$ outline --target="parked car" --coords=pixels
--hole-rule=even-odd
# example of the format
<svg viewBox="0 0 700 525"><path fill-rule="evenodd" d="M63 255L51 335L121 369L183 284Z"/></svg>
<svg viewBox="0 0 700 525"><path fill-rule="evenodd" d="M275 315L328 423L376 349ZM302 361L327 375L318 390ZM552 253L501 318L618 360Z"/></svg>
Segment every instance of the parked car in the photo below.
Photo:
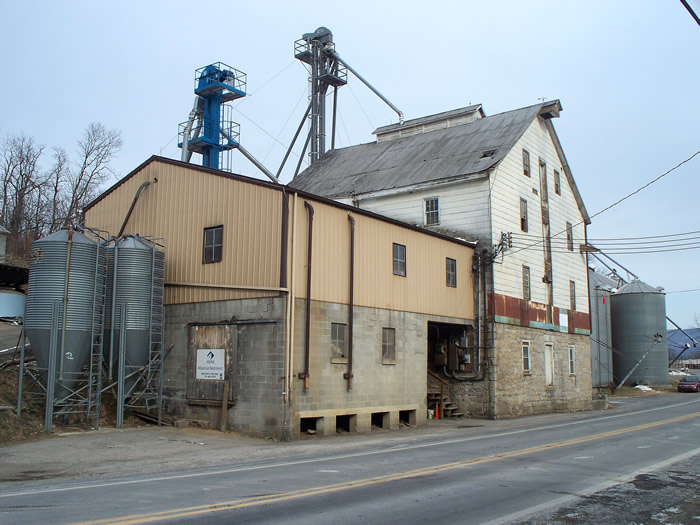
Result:
<svg viewBox="0 0 700 525"><path fill-rule="evenodd" d="M693 375L683 377L678 384L678 392L700 392L700 376Z"/></svg>

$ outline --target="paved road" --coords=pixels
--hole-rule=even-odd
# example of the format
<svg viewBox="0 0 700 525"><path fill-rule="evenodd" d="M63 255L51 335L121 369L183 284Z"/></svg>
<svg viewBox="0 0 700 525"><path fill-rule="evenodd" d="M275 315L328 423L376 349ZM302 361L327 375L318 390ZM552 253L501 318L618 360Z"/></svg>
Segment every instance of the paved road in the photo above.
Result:
<svg viewBox="0 0 700 525"><path fill-rule="evenodd" d="M393 432L367 438L356 436L269 447L270 455L234 459L222 449L200 451L198 457L206 467L198 468L196 459L176 471L138 472L131 463L126 475L62 478L4 483L0 489L0 523L22 523L96 521L102 523L140 523L166 520L191 523L485 523L525 522L544 513L575 504L584 496L678 462L698 461L700 450L700 395L686 394L623 400L615 410L582 414L551 415L496 422L475 420L403 434ZM10 446L9 457L21 468L21 462ZM97 462L85 457L86 465Z"/></svg>

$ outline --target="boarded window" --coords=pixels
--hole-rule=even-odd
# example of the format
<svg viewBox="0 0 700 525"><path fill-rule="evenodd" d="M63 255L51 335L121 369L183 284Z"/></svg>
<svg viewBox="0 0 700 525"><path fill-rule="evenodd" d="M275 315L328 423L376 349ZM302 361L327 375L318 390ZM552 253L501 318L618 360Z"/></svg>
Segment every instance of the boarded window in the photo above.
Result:
<svg viewBox="0 0 700 525"><path fill-rule="evenodd" d="M527 201L521 197L520 202L520 226L522 231L527 232L528 230L528 220Z"/></svg>
<svg viewBox="0 0 700 525"><path fill-rule="evenodd" d="M393 274L400 276L406 276L406 247L397 243L393 243Z"/></svg>
<svg viewBox="0 0 700 525"><path fill-rule="evenodd" d="M573 251L573 228L571 223L567 222L566 225L566 232L567 248L569 251Z"/></svg>
<svg viewBox="0 0 700 525"><path fill-rule="evenodd" d="M530 156L528 151L524 149L522 150L523 162L523 172L525 176L530 177Z"/></svg>
<svg viewBox="0 0 700 525"><path fill-rule="evenodd" d="M522 364L524 372L529 373L530 371L530 345L529 341L523 341L521 346L522 350Z"/></svg>
<svg viewBox="0 0 700 525"><path fill-rule="evenodd" d="M575 348L574 346L570 346L568 347L569 359L569 372L572 376L573 375L575 374Z"/></svg>
<svg viewBox="0 0 700 525"><path fill-rule="evenodd" d="M456 259L446 258L446 285L449 287L457 287L456 280Z"/></svg>
<svg viewBox="0 0 700 525"><path fill-rule="evenodd" d="M217 227L204 228L203 263L209 263L220 262L222 259L223 226L215 226Z"/></svg>
<svg viewBox="0 0 700 525"><path fill-rule="evenodd" d="M531 299L531 287L530 274L530 270L529 266L522 265L522 270L523 295L523 299L530 301Z"/></svg>
<svg viewBox="0 0 700 525"><path fill-rule="evenodd" d="M347 345L346 340L346 325L338 323L331 323L331 356L335 358L345 358Z"/></svg>
<svg viewBox="0 0 700 525"><path fill-rule="evenodd" d="M189 325L188 330L188 358L186 395L189 403L197 404L221 406L225 381L229 381L229 403L233 403L236 398L236 365L237 333L236 326L226 325Z"/></svg>
<svg viewBox="0 0 700 525"><path fill-rule="evenodd" d="M557 195L561 195L561 187L560 174L558 170L554 170L554 184L555 192Z"/></svg>
<svg viewBox="0 0 700 525"><path fill-rule="evenodd" d="M432 225L437 225L440 223L439 212L439 201L438 197L431 197L425 199L425 225L429 226Z"/></svg>
<svg viewBox="0 0 700 525"><path fill-rule="evenodd" d="M575 281L571 280L573 281L570 281L570 309L572 310L576 310L576 296L575 285Z"/></svg>
<svg viewBox="0 0 700 525"><path fill-rule="evenodd" d="M394 363L396 358L395 345L395 328L382 328L382 361L386 363Z"/></svg>

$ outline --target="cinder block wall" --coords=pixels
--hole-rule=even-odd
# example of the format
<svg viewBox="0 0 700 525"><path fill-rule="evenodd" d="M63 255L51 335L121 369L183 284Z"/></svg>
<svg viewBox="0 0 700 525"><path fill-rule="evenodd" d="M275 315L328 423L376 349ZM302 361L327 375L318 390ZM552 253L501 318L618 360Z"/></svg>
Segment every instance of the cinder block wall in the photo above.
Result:
<svg viewBox="0 0 700 525"><path fill-rule="evenodd" d="M274 320L276 323L233 325L237 332L237 361L235 382L238 396L235 406L229 409L227 422L229 429L256 436L271 436L282 439L285 412L283 396L284 356L284 335L285 297L210 302L166 306L165 345L176 344L164 363L164 400L166 412L184 418L209 420L214 426L219 423L220 407L190 405L186 400L188 337L188 324L196 322L217 322L234 318L238 320Z"/></svg>
<svg viewBox="0 0 700 525"><path fill-rule="evenodd" d="M335 433L336 415L355 415L355 431L362 432L371 431L371 413L389 413L389 428L398 428L400 411L410 411L414 414L410 424L423 425L426 421L427 364L427 321L466 324L466 320L355 306L353 320L353 371L352 388L348 391L348 382L343 376L348 370L348 364L333 362L331 347L331 323L348 324L348 305L311 301L309 389L305 392L303 380L295 379L293 395L293 420L292 435L298 434L300 418L321 418L322 434ZM296 302L294 349L295 376L304 369L304 352L306 309L306 301L299 298ZM382 359L382 331L384 327L395 329L396 343L396 360L392 363L384 363Z"/></svg>
<svg viewBox="0 0 700 525"><path fill-rule="evenodd" d="M495 401L493 418L503 418L550 412L569 412L591 410L592 404L590 358L590 345L588 336L543 330L496 323L494 330L496 351L493 366L493 372L495 379ZM545 343L553 343L554 357L554 386L545 385ZM530 374L523 373L521 343L524 339L530 342ZM568 345L575 346L575 374L569 374Z"/></svg>

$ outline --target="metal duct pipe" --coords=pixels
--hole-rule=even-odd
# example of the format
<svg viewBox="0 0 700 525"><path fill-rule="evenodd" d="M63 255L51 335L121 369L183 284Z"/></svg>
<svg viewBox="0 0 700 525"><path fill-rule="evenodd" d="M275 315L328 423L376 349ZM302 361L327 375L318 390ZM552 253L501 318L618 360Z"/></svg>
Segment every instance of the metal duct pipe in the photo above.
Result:
<svg viewBox="0 0 700 525"><path fill-rule="evenodd" d="M122 236L128 222L135 206L139 198L141 193L146 187L150 185L151 181L145 181L139 186L124 220L117 236L118 237Z"/></svg>
<svg viewBox="0 0 700 525"><path fill-rule="evenodd" d="M347 389L349 392L352 388L353 370L353 336L354 280L354 256L355 234L355 220L353 216L349 214L348 218L350 225L350 243L349 288L348 321L349 332L348 337L348 367L344 377L347 381Z"/></svg>
<svg viewBox="0 0 700 525"><path fill-rule="evenodd" d="M307 254L307 279L306 302L305 337L305 357L304 372L300 373L298 377L304 380L304 391L308 390L309 386L310 350L310 328L311 306L311 291L312 269L312 246L313 224L314 208L307 200L303 203L307 210L308 214Z"/></svg>
<svg viewBox="0 0 700 525"><path fill-rule="evenodd" d="M334 51L333 56L350 71L364 84L376 95L398 114L400 124L404 124L404 115L402 111L401 111L384 96L365 79L355 70L336 53Z"/></svg>

